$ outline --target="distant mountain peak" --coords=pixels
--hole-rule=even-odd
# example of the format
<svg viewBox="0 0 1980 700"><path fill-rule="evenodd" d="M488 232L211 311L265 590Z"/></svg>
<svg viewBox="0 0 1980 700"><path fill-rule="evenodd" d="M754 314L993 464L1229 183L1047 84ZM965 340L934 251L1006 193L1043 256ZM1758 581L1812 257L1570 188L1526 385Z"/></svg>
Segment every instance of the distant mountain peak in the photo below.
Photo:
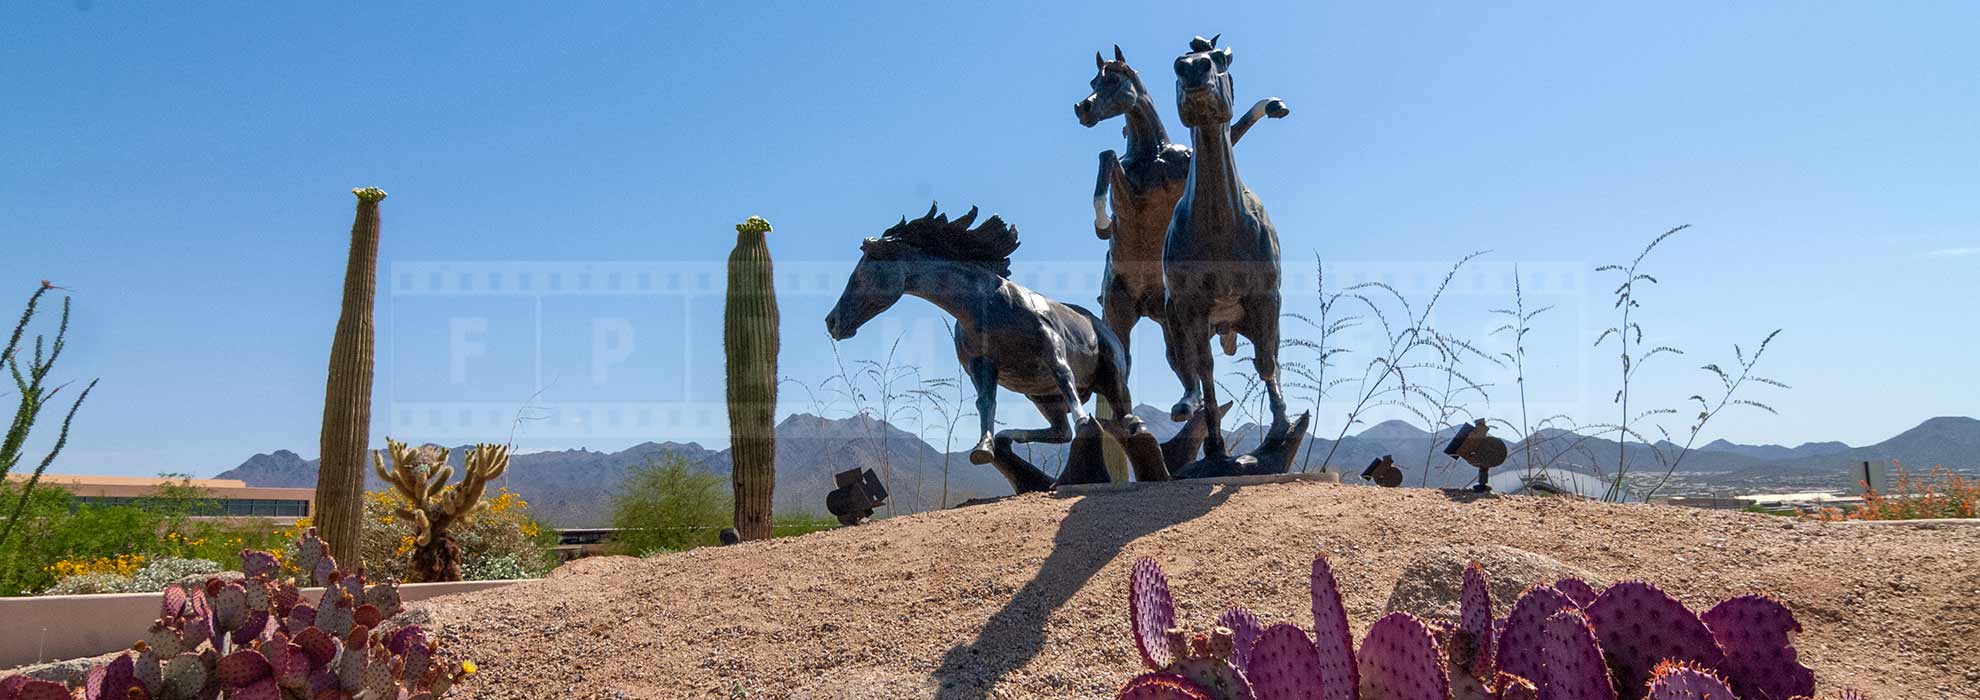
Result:
<svg viewBox="0 0 1980 700"><path fill-rule="evenodd" d="M1412 440L1427 439L1431 434L1407 422L1396 419L1392 419L1376 424L1363 431L1356 436L1363 439L1386 440Z"/></svg>

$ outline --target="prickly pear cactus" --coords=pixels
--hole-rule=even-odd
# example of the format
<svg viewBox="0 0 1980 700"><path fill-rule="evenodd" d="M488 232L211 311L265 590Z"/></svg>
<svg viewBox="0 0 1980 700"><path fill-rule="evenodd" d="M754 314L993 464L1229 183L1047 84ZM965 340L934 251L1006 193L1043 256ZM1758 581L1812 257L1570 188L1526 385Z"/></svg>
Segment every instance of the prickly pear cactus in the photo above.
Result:
<svg viewBox="0 0 1980 700"><path fill-rule="evenodd" d="M1136 562L1130 577L1130 614L1137 648L1144 662L1155 672L1136 679L1120 691L1120 697L1171 697L1160 693L1202 693L1211 700L1253 700L1257 697L1245 674L1235 663L1236 632L1229 627L1219 626L1206 633L1194 633L1175 625L1174 603L1164 574L1154 560L1142 559ZM1240 609L1227 612L1224 617L1242 623L1257 623L1248 613ZM1172 697L1195 697L1185 694Z"/></svg>
<svg viewBox="0 0 1980 700"><path fill-rule="evenodd" d="M23 675L14 675L0 680L0 699L9 700L69 700L73 697L69 689L56 683Z"/></svg>
<svg viewBox="0 0 1980 700"><path fill-rule="evenodd" d="M1489 677L1492 669L1492 637L1493 617L1492 604L1482 565L1472 561L1464 571L1461 592L1461 610L1455 646L1469 656L1462 660L1467 666L1471 676Z"/></svg>
<svg viewBox="0 0 1980 700"><path fill-rule="evenodd" d="M1789 700L1814 697L1813 673L1799 663L1790 635L1801 629L1786 605L1761 594L1738 596L1716 605L1701 618L1658 588L1642 582L1623 582L1600 592L1575 579L1526 589L1503 620L1493 619L1482 566L1466 568L1458 621L1427 623L1405 613L1393 613L1372 625L1358 650L1351 647L1344 607L1329 560L1323 555L1315 558L1310 580L1316 625L1312 639L1295 624L1264 625L1244 607L1228 609L1209 633L1193 633L1175 624L1175 605L1166 577L1152 559L1137 560L1130 578L1130 613L1137 649L1154 672L1134 678L1116 696L1142 700L1636 700ZM1864 700L1853 691L1843 690L1842 700Z"/></svg>
<svg viewBox="0 0 1980 700"><path fill-rule="evenodd" d="M1319 661L1318 696L1322 700L1355 700L1360 682L1354 647L1343 600L1329 559L1322 553L1316 554L1309 576L1311 607L1314 618L1314 643Z"/></svg>
<svg viewBox="0 0 1980 700"><path fill-rule="evenodd" d="M1736 699L1733 691L1725 681L1712 671L1681 662L1667 662L1658 666L1653 672L1646 688L1646 697L1652 700L1697 700Z"/></svg>
<svg viewBox="0 0 1980 700"><path fill-rule="evenodd" d="M213 577L202 584L169 589L161 595L160 616L130 650L87 672L79 696L84 700L348 700L359 698L435 700L473 671L470 664L453 664L441 658L437 644L415 625L399 628L386 640L373 630L400 607L395 583L367 586L361 572L339 572L312 530L298 546L306 565L327 586L317 608L301 602L293 582L274 580L273 556L258 552L243 552L243 569L251 574L235 582ZM0 682L0 700L73 700L71 690L55 684L11 678Z"/></svg>
<svg viewBox="0 0 1980 700"><path fill-rule="evenodd" d="M1217 627L1230 629L1232 633L1233 650L1231 654L1231 663L1242 671L1249 672L1249 658L1253 645L1266 628L1254 614L1242 607L1234 607L1221 614L1216 623Z"/></svg>
<svg viewBox="0 0 1980 700"><path fill-rule="evenodd" d="M1588 620L1593 627L1626 700L1641 699L1652 671L1665 660L1685 661L1716 669L1725 662L1725 655L1703 622L1679 601L1649 583L1633 581L1615 584L1604 591L1586 609Z"/></svg>
<svg viewBox="0 0 1980 700"><path fill-rule="evenodd" d="M1813 695L1815 690L1813 671L1800 663L1789 634L1801 632L1801 627L1786 605L1762 594L1749 594L1726 599L1700 616L1727 657L1724 664L1719 667L1740 697L1752 699L1787 698Z"/></svg>
<svg viewBox="0 0 1980 700"><path fill-rule="evenodd" d="M1183 676L1171 673L1148 673L1131 679L1117 694L1118 700L1214 700L1209 692Z"/></svg>
<svg viewBox="0 0 1980 700"><path fill-rule="evenodd" d="M1589 584L1577 578L1567 577L1554 583L1552 587L1564 594L1578 606L1585 608L1595 600L1599 593Z"/></svg>
<svg viewBox="0 0 1980 700"><path fill-rule="evenodd" d="M1143 558L1135 562L1130 579L1130 609L1132 629L1138 650L1144 663L1152 669L1166 668L1175 661L1175 656L1163 637L1169 629L1175 626L1174 602L1165 576L1155 560Z"/></svg>
<svg viewBox="0 0 1980 700"><path fill-rule="evenodd" d="M1446 700L1451 695L1443 657L1429 627L1409 613L1388 614L1371 626L1357 655L1361 700Z"/></svg>
<svg viewBox="0 0 1980 700"><path fill-rule="evenodd" d="M1300 700L1324 697L1320 681L1322 674L1320 656L1312 641L1295 625L1280 622L1264 630L1255 641L1245 673L1260 700Z"/></svg>
<svg viewBox="0 0 1980 700"><path fill-rule="evenodd" d="M1496 664L1499 671L1538 681L1545 660L1542 654L1545 621L1556 613L1577 608L1568 596L1549 586L1537 586L1528 589L1516 602L1507 616L1503 630L1498 633L1496 641Z"/></svg>
<svg viewBox="0 0 1980 700"><path fill-rule="evenodd" d="M1588 620L1579 610L1569 609L1554 613L1542 622L1540 648L1543 665L1539 672L1538 700L1616 700L1617 694L1602 649Z"/></svg>

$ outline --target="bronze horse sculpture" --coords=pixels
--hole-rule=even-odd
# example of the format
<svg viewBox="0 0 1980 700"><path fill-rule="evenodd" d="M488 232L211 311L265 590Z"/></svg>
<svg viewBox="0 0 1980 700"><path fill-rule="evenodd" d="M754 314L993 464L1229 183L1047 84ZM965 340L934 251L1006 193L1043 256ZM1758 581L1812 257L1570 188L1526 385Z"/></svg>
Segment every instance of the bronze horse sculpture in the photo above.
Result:
<svg viewBox="0 0 1980 700"><path fill-rule="evenodd" d="M1126 347L1131 346L1131 331L1141 318L1164 322L1163 244L1172 214L1188 183L1192 152L1189 146L1171 142L1152 95L1116 45L1111 63L1095 52L1097 74L1090 82L1091 93L1073 106L1080 124L1089 128L1116 116L1125 116L1126 154L1103 150L1093 197L1096 237L1110 242L1099 303L1103 320ZM1290 113L1282 100L1270 98L1259 101L1231 126L1230 140L1233 145L1261 118L1285 118Z"/></svg>
<svg viewBox="0 0 1980 700"><path fill-rule="evenodd" d="M863 255L848 279L844 292L825 320L829 336L841 341L908 294L925 299L955 317L954 348L976 391L981 436L969 459L976 464L994 463L1019 492L1050 489L1054 480L1009 452L1010 443L1068 443L1081 436L1094 446L1103 428L1129 445L1137 480L1167 480L1168 471L1154 440L1131 414L1103 426L1082 407L1090 395L1097 394L1115 406L1133 406L1126 381L1130 360L1117 338L1087 309L1054 301L1009 280L1009 256L1019 245L1017 231L995 214L971 231L977 209L951 221L932 206L924 217L902 221L861 245ZM1045 429L994 430L999 386L1027 396L1050 424ZM1086 483L1109 480L1096 460L1070 460L1057 483Z"/></svg>
<svg viewBox="0 0 1980 700"><path fill-rule="evenodd" d="M1293 431L1279 379L1280 253L1276 231L1258 197L1241 181L1233 158L1231 116L1235 88L1228 69L1234 54L1200 37L1191 41L1191 52L1175 60L1178 110L1184 125L1190 128L1193 151L1185 191L1176 204L1166 232L1161 259L1165 285L1163 330L1169 363L1186 391L1171 410L1172 420L1187 420L1210 406L1203 460L1180 471L1183 477L1283 472L1303 433L1307 416L1300 417L1300 431ZM1236 354L1236 335L1243 335L1253 346L1253 365L1266 391L1273 420L1257 452L1237 458L1228 455L1220 428L1211 337L1220 336L1225 355Z"/></svg>

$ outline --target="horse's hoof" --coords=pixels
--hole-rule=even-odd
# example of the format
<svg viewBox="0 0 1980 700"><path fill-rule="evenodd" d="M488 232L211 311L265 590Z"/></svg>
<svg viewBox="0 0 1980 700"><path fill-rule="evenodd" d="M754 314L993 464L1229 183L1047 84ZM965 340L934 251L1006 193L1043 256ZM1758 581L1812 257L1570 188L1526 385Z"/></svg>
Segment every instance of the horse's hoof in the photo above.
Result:
<svg viewBox="0 0 1980 700"><path fill-rule="evenodd" d="M991 464L994 460L994 455L991 450L979 447L971 451L969 455L969 459L972 464L978 465Z"/></svg>
<svg viewBox="0 0 1980 700"><path fill-rule="evenodd" d="M1130 414L1125 416L1121 419L1120 424L1126 434L1132 435L1147 431L1144 424L1137 416Z"/></svg>
<svg viewBox="0 0 1980 700"><path fill-rule="evenodd" d="M1171 408L1170 415L1173 422L1184 422L1189 420L1195 412L1195 406L1189 402L1185 401L1176 404Z"/></svg>

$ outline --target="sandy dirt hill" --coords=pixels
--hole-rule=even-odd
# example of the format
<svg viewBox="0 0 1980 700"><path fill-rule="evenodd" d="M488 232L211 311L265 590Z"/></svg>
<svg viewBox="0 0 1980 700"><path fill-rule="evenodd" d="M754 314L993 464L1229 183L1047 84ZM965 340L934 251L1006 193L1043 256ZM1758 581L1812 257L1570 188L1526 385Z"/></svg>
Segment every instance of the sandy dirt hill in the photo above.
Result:
<svg viewBox="0 0 1980 700"><path fill-rule="evenodd" d="M1316 550L1332 553L1357 638L1389 607L1432 613L1452 605L1463 560L1477 557L1492 570L1495 603L1502 615L1515 591L1563 571L1578 571L1603 583L1643 577L1700 610L1729 595L1765 590L1787 601L1806 628L1797 645L1824 689L1854 686L1876 700L1980 697L1980 527L1867 526L1799 521L1763 515L1521 497L1467 501L1429 490L1390 490L1312 483L1230 486L1176 483L1081 497L1028 496L794 538L639 559L617 557L578 561L543 581L416 604L454 652L472 656L483 669L464 690L467 698L1104 698L1138 670L1124 595L1130 565L1137 557L1155 557L1167 570L1183 622L1203 628L1227 605L1245 604L1265 619L1311 625L1306 572Z"/></svg>

